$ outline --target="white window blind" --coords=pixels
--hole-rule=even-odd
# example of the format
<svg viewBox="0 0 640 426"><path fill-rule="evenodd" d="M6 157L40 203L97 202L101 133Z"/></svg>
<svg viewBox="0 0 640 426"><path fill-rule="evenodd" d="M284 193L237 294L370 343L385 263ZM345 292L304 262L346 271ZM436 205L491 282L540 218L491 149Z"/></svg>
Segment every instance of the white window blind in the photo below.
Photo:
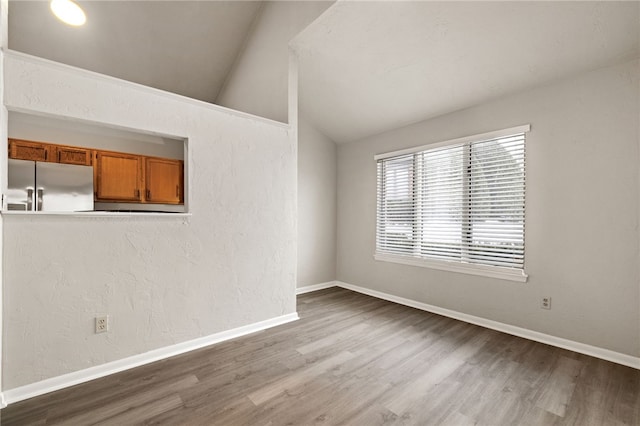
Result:
<svg viewBox="0 0 640 426"><path fill-rule="evenodd" d="M396 153L385 154L377 157L377 234L376 253L393 255L415 259L424 259L524 270L525 158L525 133L529 126L515 128Z"/></svg>

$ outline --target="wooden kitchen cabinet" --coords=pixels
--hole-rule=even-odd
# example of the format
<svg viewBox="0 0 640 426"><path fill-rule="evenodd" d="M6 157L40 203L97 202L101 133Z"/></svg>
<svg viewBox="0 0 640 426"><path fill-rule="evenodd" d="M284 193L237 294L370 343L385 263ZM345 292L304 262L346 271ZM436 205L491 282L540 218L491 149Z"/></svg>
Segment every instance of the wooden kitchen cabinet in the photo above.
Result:
<svg viewBox="0 0 640 426"><path fill-rule="evenodd" d="M55 155L57 162L60 163L78 165L92 165L92 151L88 149L82 148L62 146L56 146L55 149L56 154Z"/></svg>
<svg viewBox="0 0 640 426"><path fill-rule="evenodd" d="M48 143L44 142L28 141L16 139L9 139L9 158L45 162L53 162L78 165L92 165L92 151L88 149L76 147L72 147Z"/></svg>
<svg viewBox="0 0 640 426"><path fill-rule="evenodd" d="M94 198L95 202L130 203L184 204L184 184L183 161L179 160L108 151L97 150L81 147L74 147L43 142L9 139L9 158L46 162L93 166L94 180Z"/></svg>
<svg viewBox="0 0 640 426"><path fill-rule="evenodd" d="M142 173L143 169L143 157L136 155L103 151L96 151L94 166L94 178L95 200L100 201L123 202L142 202L143 198L142 187L143 177Z"/></svg>
<svg viewBox="0 0 640 426"><path fill-rule="evenodd" d="M56 162L55 153L55 145L38 142L15 139L9 139L9 158L16 159L46 162Z"/></svg>
<svg viewBox="0 0 640 426"><path fill-rule="evenodd" d="M182 203L183 197L183 161L161 158L145 157L145 202L149 203L172 204L178 204Z"/></svg>

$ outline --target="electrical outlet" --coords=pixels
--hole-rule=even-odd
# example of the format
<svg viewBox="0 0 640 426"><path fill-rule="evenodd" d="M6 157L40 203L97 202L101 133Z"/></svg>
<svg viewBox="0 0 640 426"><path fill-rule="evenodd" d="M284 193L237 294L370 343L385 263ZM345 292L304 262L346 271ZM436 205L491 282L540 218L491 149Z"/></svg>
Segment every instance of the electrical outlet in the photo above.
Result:
<svg viewBox="0 0 640 426"><path fill-rule="evenodd" d="M103 333L108 331L109 325L109 317L110 316L107 315L103 316L99 316L95 318L95 333Z"/></svg>
<svg viewBox="0 0 640 426"><path fill-rule="evenodd" d="M551 297L542 297L541 302L541 308L544 309L550 310L551 308Z"/></svg>

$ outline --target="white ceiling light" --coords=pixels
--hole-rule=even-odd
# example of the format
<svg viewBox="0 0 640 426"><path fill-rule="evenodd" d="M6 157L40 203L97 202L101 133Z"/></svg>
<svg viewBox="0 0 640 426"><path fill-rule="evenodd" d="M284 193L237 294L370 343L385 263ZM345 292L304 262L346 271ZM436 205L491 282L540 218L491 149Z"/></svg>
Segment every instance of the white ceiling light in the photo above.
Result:
<svg viewBox="0 0 640 426"><path fill-rule="evenodd" d="M86 23L86 15L80 6L71 0L51 0L50 7L53 13L62 21L73 26L80 26Z"/></svg>

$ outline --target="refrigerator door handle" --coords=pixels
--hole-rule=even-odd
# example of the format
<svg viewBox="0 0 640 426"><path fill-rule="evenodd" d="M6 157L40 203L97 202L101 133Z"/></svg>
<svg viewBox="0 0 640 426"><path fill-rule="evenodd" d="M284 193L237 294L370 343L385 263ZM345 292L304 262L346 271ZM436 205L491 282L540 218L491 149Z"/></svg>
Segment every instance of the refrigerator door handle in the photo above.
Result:
<svg viewBox="0 0 640 426"><path fill-rule="evenodd" d="M27 188L27 206L26 210L28 211L32 211L33 207L33 196L34 190L31 188Z"/></svg>
<svg viewBox="0 0 640 426"><path fill-rule="evenodd" d="M36 211L42 211L43 203L43 194L44 190L41 188L37 190L37 206Z"/></svg>

